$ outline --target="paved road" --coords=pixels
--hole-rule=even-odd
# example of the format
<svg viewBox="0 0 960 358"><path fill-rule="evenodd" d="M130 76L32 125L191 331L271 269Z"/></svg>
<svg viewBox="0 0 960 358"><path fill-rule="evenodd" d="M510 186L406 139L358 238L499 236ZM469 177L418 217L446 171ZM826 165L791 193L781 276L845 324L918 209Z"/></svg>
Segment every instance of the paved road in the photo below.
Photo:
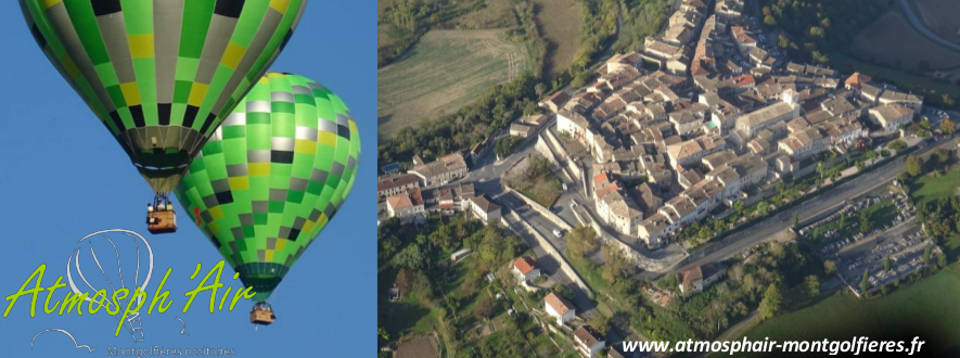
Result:
<svg viewBox="0 0 960 358"><path fill-rule="evenodd" d="M793 215L798 214L801 221L805 220L832 207L842 204L844 200L855 197L870 191L891 181L905 169L905 157L900 157L836 187L831 188L800 204L768 218L721 240L702 250L692 253L680 266L684 268L726 260L747 248L771 238L775 234L792 226ZM955 145L956 141L948 140L939 144L940 147L949 147ZM937 146L932 146L921 150L921 154L928 154Z"/></svg>
<svg viewBox="0 0 960 358"><path fill-rule="evenodd" d="M918 17L908 2L908 0L898 0L899 4L907 19L913 28L917 30L920 34L932 41L942 46L946 47L960 53L960 44L949 41L941 37L929 29L925 23Z"/></svg>

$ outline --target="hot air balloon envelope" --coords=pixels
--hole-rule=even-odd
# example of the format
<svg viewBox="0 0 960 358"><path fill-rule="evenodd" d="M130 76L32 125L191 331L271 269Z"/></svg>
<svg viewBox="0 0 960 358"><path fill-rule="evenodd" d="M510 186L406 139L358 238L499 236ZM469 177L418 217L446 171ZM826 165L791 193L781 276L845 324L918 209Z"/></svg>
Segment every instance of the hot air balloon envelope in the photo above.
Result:
<svg viewBox="0 0 960 358"><path fill-rule="evenodd" d="M172 191L192 158L239 100L267 69L290 38L306 4L306 0L264 1L222 0L147 0L138 1L104 0L20 0L20 5L34 38L54 65L110 131L126 152L138 170L157 194Z"/></svg>
<svg viewBox="0 0 960 358"><path fill-rule="evenodd" d="M180 202L213 244L240 275L241 280L256 291L255 301L263 301L270 295L290 268L338 210L352 187L357 169L360 144L357 127L341 99L319 84L305 77L291 74L268 73L249 93L216 131L193 162L176 191Z"/></svg>

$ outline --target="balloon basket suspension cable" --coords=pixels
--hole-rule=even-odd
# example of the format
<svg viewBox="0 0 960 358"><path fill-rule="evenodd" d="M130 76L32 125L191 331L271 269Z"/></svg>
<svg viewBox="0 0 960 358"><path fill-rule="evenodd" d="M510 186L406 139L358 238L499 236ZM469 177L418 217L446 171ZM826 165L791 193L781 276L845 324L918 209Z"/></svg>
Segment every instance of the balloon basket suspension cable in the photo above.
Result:
<svg viewBox="0 0 960 358"><path fill-rule="evenodd" d="M176 215L167 193L156 193L152 202L147 204L147 223L148 231L154 234L170 233L175 232L177 228L176 223Z"/></svg>
<svg viewBox="0 0 960 358"><path fill-rule="evenodd" d="M272 324L276 318L272 308L266 301L256 302L250 313L250 319L251 323L257 326L263 325L264 326Z"/></svg>
<svg viewBox="0 0 960 358"><path fill-rule="evenodd" d="M128 330L134 342L144 342L144 335L142 321L139 312L132 313L128 319L127 317Z"/></svg>

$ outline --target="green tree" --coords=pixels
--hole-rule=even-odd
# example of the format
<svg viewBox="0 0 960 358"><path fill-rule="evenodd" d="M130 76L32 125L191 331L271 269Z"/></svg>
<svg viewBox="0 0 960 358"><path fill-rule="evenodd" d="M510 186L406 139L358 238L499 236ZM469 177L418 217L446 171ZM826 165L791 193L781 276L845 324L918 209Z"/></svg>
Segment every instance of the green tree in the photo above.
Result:
<svg viewBox="0 0 960 358"><path fill-rule="evenodd" d="M824 268L825 274L830 275L831 275L836 272L837 267L835 262L831 260L825 260L824 263Z"/></svg>
<svg viewBox="0 0 960 358"><path fill-rule="evenodd" d="M888 144L888 148L892 150L899 151L906 148L907 144L902 140L901 139L897 139Z"/></svg>
<svg viewBox="0 0 960 358"><path fill-rule="evenodd" d="M956 100L949 94L944 94L940 97L942 102L945 107L955 107L956 105Z"/></svg>
<svg viewBox="0 0 960 358"><path fill-rule="evenodd" d="M494 150L496 154L499 158L504 158L511 154L515 148L517 144L521 141L521 138L512 136L508 136L499 140L496 144Z"/></svg>
<svg viewBox="0 0 960 358"><path fill-rule="evenodd" d="M783 307L782 291L777 284L771 283L767 288L765 292L758 308L761 320L765 320L773 317L780 313Z"/></svg>
<svg viewBox="0 0 960 358"><path fill-rule="evenodd" d="M604 259L601 275L604 280L611 284L613 284L625 277L627 273L628 265L626 259L617 249L610 245L606 245L602 247L602 251Z"/></svg>
<svg viewBox="0 0 960 358"><path fill-rule="evenodd" d="M757 210L757 216L759 217L766 216L769 212L769 204L765 201L761 201L758 203Z"/></svg>
<svg viewBox="0 0 960 358"><path fill-rule="evenodd" d="M906 172L911 176L915 177L921 174L923 166L923 161L920 157L913 155L909 155L906 160Z"/></svg>
<svg viewBox="0 0 960 358"><path fill-rule="evenodd" d="M951 135L955 132L956 128L956 126L955 122L950 119L944 119L940 124L940 128L943 132L943 133L947 135Z"/></svg>
<svg viewBox="0 0 960 358"><path fill-rule="evenodd" d="M395 256L395 263L399 266L406 267L413 270L421 270L425 268L426 264L426 257L420 248L420 246L416 244L408 244L400 253Z"/></svg>
<svg viewBox="0 0 960 358"><path fill-rule="evenodd" d="M519 240L516 236L510 235L504 235L494 226L488 224L480 234L482 240L478 246L479 248L478 252L480 257L483 262L492 267L500 264L512 259L516 256L516 251L519 244Z"/></svg>
<svg viewBox="0 0 960 358"><path fill-rule="evenodd" d="M704 240L708 239L711 235L712 234L711 227L707 225L703 225L698 232L698 235L697 235L700 240Z"/></svg>
<svg viewBox="0 0 960 358"><path fill-rule="evenodd" d="M822 38L826 35L824 29L818 26L813 26L809 28L808 32L810 36L817 38Z"/></svg>
<svg viewBox="0 0 960 358"><path fill-rule="evenodd" d="M806 282L808 296L813 297L820 295L820 281L816 275L808 275L805 279L805 284Z"/></svg>
<svg viewBox="0 0 960 358"><path fill-rule="evenodd" d="M390 336L386 329L381 326L383 325L378 324L378 337L384 340L384 341L388 341L390 340Z"/></svg>
<svg viewBox="0 0 960 358"><path fill-rule="evenodd" d="M744 204L742 200L738 200L738 201L734 203L734 208L736 212L737 212L739 216L743 216L744 212Z"/></svg>
<svg viewBox="0 0 960 358"><path fill-rule="evenodd" d="M799 227L799 218L798 214L794 214L793 219L793 227L794 229L798 229Z"/></svg>
<svg viewBox="0 0 960 358"><path fill-rule="evenodd" d="M568 247L572 255L582 258L598 249L598 244L596 234L590 226L578 226L566 234Z"/></svg>
<svg viewBox="0 0 960 358"><path fill-rule="evenodd" d="M884 270L885 271L890 271L891 267L891 259L889 255L887 255L884 260L884 266L883 264Z"/></svg>
<svg viewBox="0 0 960 358"><path fill-rule="evenodd" d="M536 94L538 98L543 96L544 93L547 89L545 84L543 83L537 83L534 88Z"/></svg>
<svg viewBox="0 0 960 358"><path fill-rule="evenodd" d="M873 226L867 211L859 211L858 218L860 226L860 232L865 234L871 230L872 230Z"/></svg>
<svg viewBox="0 0 960 358"><path fill-rule="evenodd" d="M491 298L486 294L481 294L480 297L475 304L473 312L475 317L480 320L485 320L491 317L493 313L494 309L494 304Z"/></svg>
<svg viewBox="0 0 960 358"><path fill-rule="evenodd" d="M788 48L790 44L790 40L786 36L782 34L778 34L778 47L783 48L781 49L786 49Z"/></svg>
<svg viewBox="0 0 960 358"><path fill-rule="evenodd" d="M773 16L767 15L768 16L764 16L764 24L770 27L773 27L777 25L777 21L776 20Z"/></svg>
<svg viewBox="0 0 960 358"><path fill-rule="evenodd" d="M588 321L588 323L594 330L597 334L601 336L605 336L607 332L609 326L610 318L603 316L605 315L596 314L591 317Z"/></svg>
<svg viewBox="0 0 960 358"><path fill-rule="evenodd" d="M552 291L560 297L570 301L574 298L575 294L573 290L569 287L561 284L553 285Z"/></svg>

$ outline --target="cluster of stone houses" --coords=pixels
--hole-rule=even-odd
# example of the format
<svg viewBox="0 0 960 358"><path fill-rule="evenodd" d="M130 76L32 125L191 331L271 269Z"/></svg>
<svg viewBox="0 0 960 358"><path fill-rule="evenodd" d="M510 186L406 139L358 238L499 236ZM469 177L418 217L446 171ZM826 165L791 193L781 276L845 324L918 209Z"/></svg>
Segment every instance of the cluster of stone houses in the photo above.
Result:
<svg viewBox="0 0 960 358"><path fill-rule="evenodd" d="M378 178L378 193L385 206L386 216L398 218L404 223L416 223L423 222L428 214L452 215L457 212L467 212L483 221L500 219L501 208L484 195L476 192L473 183L460 181L469 171L462 153L454 153L438 158L434 161L426 163L416 157L414 161L415 166L405 173L386 175Z"/></svg>
<svg viewBox="0 0 960 358"><path fill-rule="evenodd" d="M828 67L782 62L768 52L741 13L743 0L719 0L711 13L701 0L683 0L661 36L647 38L643 52L615 55L599 68L597 81L571 94L561 91L544 99L539 105L556 113L556 131L582 142L593 158L592 198L600 218L624 235L635 237L651 247L657 247L682 227L703 218L720 205L729 205L744 198L743 189L798 170L807 159L830 149L842 153L869 141L870 128L893 132L910 122L922 107L922 98L872 81L868 76L857 73L844 78ZM646 71L641 64L645 60L660 63L660 70ZM646 177L644 185L627 188L622 183Z"/></svg>
<svg viewBox="0 0 960 358"><path fill-rule="evenodd" d="M649 36L645 38L642 56L644 60L657 64L669 72L677 74L686 74L691 65L691 53L693 48L692 44L702 30L709 9L703 0L681 0L678 9L670 17L663 33L658 36ZM697 48L696 52L702 59L705 48ZM702 32L710 33L714 29L709 29ZM733 12L732 8L724 8ZM695 65L700 65L698 60Z"/></svg>

